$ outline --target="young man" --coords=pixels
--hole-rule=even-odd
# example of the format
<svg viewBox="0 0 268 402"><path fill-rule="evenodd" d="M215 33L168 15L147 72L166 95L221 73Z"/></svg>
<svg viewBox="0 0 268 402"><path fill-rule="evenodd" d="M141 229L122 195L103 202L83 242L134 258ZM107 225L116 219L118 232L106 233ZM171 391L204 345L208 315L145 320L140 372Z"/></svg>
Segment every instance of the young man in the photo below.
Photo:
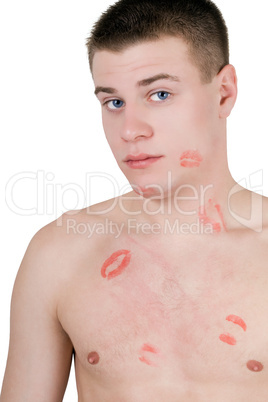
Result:
<svg viewBox="0 0 268 402"><path fill-rule="evenodd" d="M79 402L149 402L205 401L226 402L268 401L268 229L267 200L238 186L232 178L228 168L226 147L226 121L235 103L237 92L236 73L228 58L228 39L226 26L217 7L208 0L144 1L121 0L107 10L95 26L87 43L91 70L95 86L95 93L101 104L105 134L119 166L133 187L133 191L83 210L68 213L36 234L30 244L19 270L12 297L10 349L0 402L57 402L62 400L68 378L73 351ZM91 237L76 230L79 226L97 228Z"/></svg>

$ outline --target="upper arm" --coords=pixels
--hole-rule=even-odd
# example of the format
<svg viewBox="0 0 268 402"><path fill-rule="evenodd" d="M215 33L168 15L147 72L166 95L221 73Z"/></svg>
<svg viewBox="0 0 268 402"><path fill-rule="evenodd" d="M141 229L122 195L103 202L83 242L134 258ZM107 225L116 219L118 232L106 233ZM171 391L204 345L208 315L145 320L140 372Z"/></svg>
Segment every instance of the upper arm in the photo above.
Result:
<svg viewBox="0 0 268 402"><path fill-rule="evenodd" d="M23 401L32 402L58 402L62 400L69 376L73 348L69 338L62 328L57 316L57 299L60 292L61 284L58 266L59 259L58 252L49 240L51 229L44 229L34 236L26 252L18 272L12 295L11 312L10 343L7 364L0 402L19 402Z"/></svg>

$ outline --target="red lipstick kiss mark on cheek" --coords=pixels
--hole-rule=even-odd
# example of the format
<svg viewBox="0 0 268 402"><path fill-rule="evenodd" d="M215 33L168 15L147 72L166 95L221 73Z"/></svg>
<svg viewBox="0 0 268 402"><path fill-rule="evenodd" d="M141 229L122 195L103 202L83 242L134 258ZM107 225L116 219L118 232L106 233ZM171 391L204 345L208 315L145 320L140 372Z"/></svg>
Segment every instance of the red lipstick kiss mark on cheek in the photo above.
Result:
<svg viewBox="0 0 268 402"><path fill-rule="evenodd" d="M221 334L219 337L219 338L221 341L230 345L236 345L236 340L232 335L228 334Z"/></svg>
<svg viewBox="0 0 268 402"><path fill-rule="evenodd" d="M180 165L183 167L191 168L194 167L199 167L199 166L203 159L199 152L195 150L186 150L188 151L184 151L180 157Z"/></svg>
<svg viewBox="0 0 268 402"><path fill-rule="evenodd" d="M182 167L186 167L190 168L194 167L198 167L200 166L200 162L196 161L187 160L183 160L183 162L182 160L180 164Z"/></svg>
<svg viewBox="0 0 268 402"><path fill-rule="evenodd" d="M144 363L151 366L157 367L157 365L144 356L144 353L147 352L155 354L159 354L158 349L148 344L144 344L141 349L140 353L139 360Z"/></svg>
<svg viewBox="0 0 268 402"><path fill-rule="evenodd" d="M234 315L230 315L226 317L226 320L234 323L238 325L245 331L247 330L247 326L243 319L238 316Z"/></svg>
<svg viewBox="0 0 268 402"><path fill-rule="evenodd" d="M255 372L259 372L263 370L264 367L263 367L262 363L259 362L254 360L251 360L247 362L247 368L251 371Z"/></svg>
<svg viewBox="0 0 268 402"><path fill-rule="evenodd" d="M119 250L115 252L103 263L101 270L101 274L103 278L111 279L119 275L125 270L128 265L129 264L131 255L129 250ZM117 268L116 268L107 274L106 273L107 269L122 255L126 255L125 256Z"/></svg>

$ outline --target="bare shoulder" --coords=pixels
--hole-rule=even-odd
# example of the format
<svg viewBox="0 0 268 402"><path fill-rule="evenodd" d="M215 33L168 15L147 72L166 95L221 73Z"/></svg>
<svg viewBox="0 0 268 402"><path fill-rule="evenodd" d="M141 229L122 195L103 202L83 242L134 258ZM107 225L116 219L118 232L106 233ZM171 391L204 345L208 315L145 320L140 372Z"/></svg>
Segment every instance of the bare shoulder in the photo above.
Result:
<svg viewBox="0 0 268 402"><path fill-rule="evenodd" d="M235 232L242 230L244 232L253 235L257 233L265 240L268 230L268 197L262 195L248 190L242 187L233 198L233 201L229 202L228 207L229 216L232 217L230 221L230 227L235 229Z"/></svg>
<svg viewBox="0 0 268 402"><path fill-rule="evenodd" d="M106 200L83 209L74 211L70 211L64 214L60 219L60 224L62 227L63 235L67 234L73 241L75 237L81 241L86 241L86 239L91 239L91 245L94 247L98 241L103 242L115 233L111 230L113 226L119 226L125 223L131 216L135 216L135 210L133 214L133 206L135 203L135 207L138 211L139 207L134 196L132 199L132 192Z"/></svg>
<svg viewBox="0 0 268 402"><path fill-rule="evenodd" d="M93 247L99 236L90 236L91 232L90 229L99 225L103 224L108 220L116 219L118 207L118 200L113 198L80 210L71 210L66 212L57 219L40 229L34 236L30 243L29 248L32 254L36 252L46 258L51 258L57 260L61 255L61 260L68 259L76 247L80 247L80 252L84 245L87 249Z"/></svg>
<svg viewBox="0 0 268 402"><path fill-rule="evenodd" d="M235 244L243 244L243 254L253 257L256 265L258 261L258 266L263 268L267 273L268 267L267 260L268 262L268 197L249 191L248 190L245 194L247 198L245 202L241 203L239 207L240 211L235 217L237 222L237 226L234 231L230 231L230 239Z"/></svg>
<svg viewBox="0 0 268 402"><path fill-rule="evenodd" d="M260 205L262 205L262 212L261 217L262 223L260 231L262 240L267 246L267 252L268 250L268 197L259 195L261 201Z"/></svg>
<svg viewBox="0 0 268 402"><path fill-rule="evenodd" d="M40 260L47 264L47 269L53 276L57 275L61 276L71 274L71 272L84 258L93 257L101 251L116 235L114 227L119 227L122 222L127 219L127 207L124 209L120 203L129 197L123 197L121 196L98 203L86 208L79 210L68 211L54 221L45 226L36 233L31 242L27 251L26 256Z"/></svg>

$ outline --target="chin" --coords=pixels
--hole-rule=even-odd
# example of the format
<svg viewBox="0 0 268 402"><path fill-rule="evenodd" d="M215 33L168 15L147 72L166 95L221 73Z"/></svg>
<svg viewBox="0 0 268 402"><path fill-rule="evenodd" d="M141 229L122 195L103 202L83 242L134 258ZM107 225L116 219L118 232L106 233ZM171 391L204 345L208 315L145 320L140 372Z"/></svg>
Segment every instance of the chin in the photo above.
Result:
<svg viewBox="0 0 268 402"><path fill-rule="evenodd" d="M168 189L163 186L159 184L149 184L143 185L135 184L131 184L132 188L137 194L142 196L145 198L152 198L163 199L167 197L168 193Z"/></svg>
<svg viewBox="0 0 268 402"><path fill-rule="evenodd" d="M147 175L143 174L137 175L131 177L124 172L123 172L125 176L129 182L133 190L136 194L140 195L145 198L153 198L161 200L165 199L173 195L177 191L179 186L185 183L185 177L179 177L177 172L167 171L169 172L161 171L158 175L153 172L154 174Z"/></svg>

